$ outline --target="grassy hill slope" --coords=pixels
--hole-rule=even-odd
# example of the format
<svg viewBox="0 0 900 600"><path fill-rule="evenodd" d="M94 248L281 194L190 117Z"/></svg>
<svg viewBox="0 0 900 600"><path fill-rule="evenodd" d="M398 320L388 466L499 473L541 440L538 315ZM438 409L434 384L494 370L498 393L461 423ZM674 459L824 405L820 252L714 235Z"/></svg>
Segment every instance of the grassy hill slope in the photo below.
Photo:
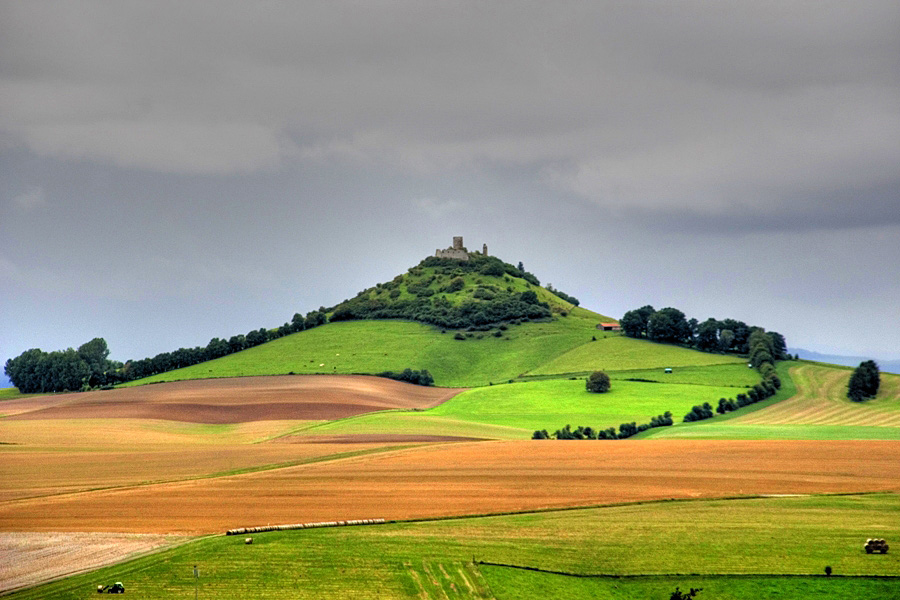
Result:
<svg viewBox="0 0 900 600"><path fill-rule="evenodd" d="M454 339L454 332L442 333L440 329L419 323L393 320L346 321L326 325L280 338L262 345L214 360L135 381L128 385L201 378L278 374L357 373L377 373L387 370L428 369L440 386L474 386L509 380L534 369L555 357L604 334L596 330L596 324L609 318L581 308L575 308L565 317L557 317L554 321L525 323L487 332L467 332L465 341Z"/></svg>

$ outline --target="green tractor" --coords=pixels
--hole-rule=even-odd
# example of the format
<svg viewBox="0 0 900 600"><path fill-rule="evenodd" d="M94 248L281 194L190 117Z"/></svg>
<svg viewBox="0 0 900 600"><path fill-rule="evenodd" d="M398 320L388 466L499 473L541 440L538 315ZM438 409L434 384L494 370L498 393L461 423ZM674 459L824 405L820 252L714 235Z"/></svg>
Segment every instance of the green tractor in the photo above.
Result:
<svg viewBox="0 0 900 600"><path fill-rule="evenodd" d="M101 586L103 585L98 585L97 592L100 593L105 593L116 594L125 593L125 587L121 582L117 582L111 585Z"/></svg>

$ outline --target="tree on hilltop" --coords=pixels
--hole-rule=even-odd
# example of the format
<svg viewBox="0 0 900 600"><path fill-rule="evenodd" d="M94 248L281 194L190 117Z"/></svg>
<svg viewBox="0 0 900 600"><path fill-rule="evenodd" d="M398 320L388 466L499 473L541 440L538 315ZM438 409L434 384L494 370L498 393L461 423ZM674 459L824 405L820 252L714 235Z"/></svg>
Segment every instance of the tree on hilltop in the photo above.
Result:
<svg viewBox="0 0 900 600"><path fill-rule="evenodd" d="M650 317L656 312L652 305L646 305L640 308L626 312L620 321L621 326L623 331L627 336L637 338L648 336L648 326Z"/></svg>

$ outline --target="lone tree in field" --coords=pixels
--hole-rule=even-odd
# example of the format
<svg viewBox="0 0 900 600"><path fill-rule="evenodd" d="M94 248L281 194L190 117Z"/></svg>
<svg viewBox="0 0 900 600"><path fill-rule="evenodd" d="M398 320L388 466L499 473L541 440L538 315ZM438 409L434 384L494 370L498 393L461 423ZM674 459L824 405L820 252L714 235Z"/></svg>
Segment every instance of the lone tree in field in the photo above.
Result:
<svg viewBox="0 0 900 600"><path fill-rule="evenodd" d="M880 385L880 374L878 365L873 360L868 360L861 363L854 371L849 381L847 397L854 401L859 402L876 396Z"/></svg>
<svg viewBox="0 0 900 600"><path fill-rule="evenodd" d="M587 392L598 393L606 393L610 388L610 378L604 371L595 371L587 378L586 385Z"/></svg>

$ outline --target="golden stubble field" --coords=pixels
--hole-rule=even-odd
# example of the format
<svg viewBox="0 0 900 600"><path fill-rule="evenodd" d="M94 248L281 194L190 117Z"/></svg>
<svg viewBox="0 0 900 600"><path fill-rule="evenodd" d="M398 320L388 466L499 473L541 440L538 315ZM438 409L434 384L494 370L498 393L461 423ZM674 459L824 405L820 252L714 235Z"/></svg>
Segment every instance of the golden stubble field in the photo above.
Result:
<svg viewBox="0 0 900 600"><path fill-rule="evenodd" d="M552 441L478 441L442 436L295 435L308 427L328 420L378 410L427 408L454 396L459 390L424 388L372 377L310 376L197 381L93 393L28 398L0 403L0 545L5 561L19 569L0 574L0 590L107 563L179 539L170 536L218 533L233 527L286 523L373 518L408 519L662 500L760 495L900 491L900 441L714 441L692 440Z"/></svg>
<svg viewBox="0 0 900 600"><path fill-rule="evenodd" d="M277 443L279 438L310 424L376 410L422 408L433 406L456 394L459 390L414 386L380 378L359 376L308 376L304 377L267 377L203 380L79 394L63 394L6 401L0 407L0 502L103 488L130 486L219 475L230 472L295 464L350 452L355 453L421 441L416 439L352 440L353 444L325 439L309 439L312 443Z"/></svg>
<svg viewBox="0 0 900 600"><path fill-rule="evenodd" d="M233 527L309 521L373 518L399 519L528 510L675 498L699 498L748 495L900 491L900 441L702 441L698 440L592 441L447 441L455 438L387 436L296 436L304 427L347 414L397 408L427 408L452 397L458 390L419 387L373 377L341 376L294 376L195 381L91 393L32 398L2 403L0 428L0 531L169 533L192 534L220 532ZM272 415L294 415L288 420Z"/></svg>
<svg viewBox="0 0 900 600"><path fill-rule="evenodd" d="M340 519L380 518L397 519L500 512L678 498L708 498L746 495L900 491L900 442L846 441L762 441L628 440L567 442L530 441L457 443L412 448L243 475L38 498L0 503L0 531L99 531L196 534L221 532L232 527Z"/></svg>

